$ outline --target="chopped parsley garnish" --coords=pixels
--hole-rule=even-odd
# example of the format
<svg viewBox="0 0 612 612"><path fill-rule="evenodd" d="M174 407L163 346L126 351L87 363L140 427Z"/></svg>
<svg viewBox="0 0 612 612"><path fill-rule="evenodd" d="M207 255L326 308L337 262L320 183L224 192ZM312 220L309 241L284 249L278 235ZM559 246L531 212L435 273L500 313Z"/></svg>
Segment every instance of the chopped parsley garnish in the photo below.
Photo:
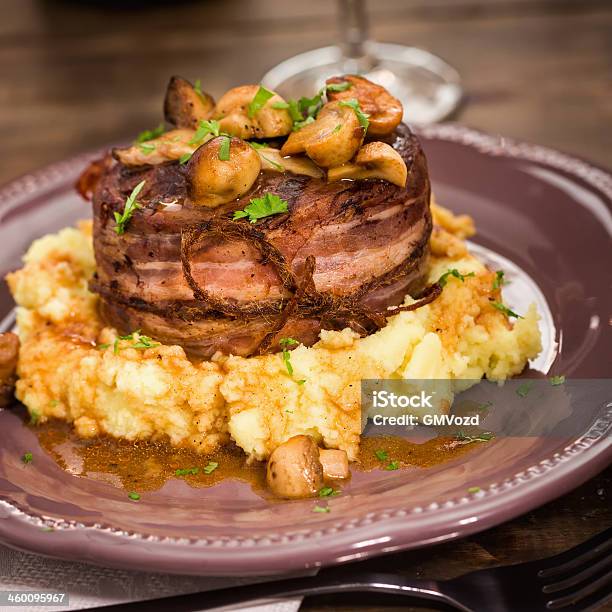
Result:
<svg viewBox="0 0 612 612"><path fill-rule="evenodd" d="M456 278L462 282L464 282L465 278L470 277L474 277L476 273L472 272L465 274L460 273L457 269L449 269L448 271L441 275L437 282L442 288L446 285L448 281L447 280L449 276Z"/></svg>
<svg viewBox="0 0 612 612"><path fill-rule="evenodd" d="M341 92L345 91L351 87L352 87L352 83L348 81L344 81L346 82L328 84L326 87L327 92L328 91L335 92Z"/></svg>
<svg viewBox="0 0 612 612"><path fill-rule="evenodd" d="M190 145L196 145L201 143L207 136L211 135L215 137L220 135L220 125L218 121L214 120L200 120L198 127L192 138L188 143Z"/></svg>
<svg viewBox="0 0 612 612"><path fill-rule="evenodd" d="M228 136L223 136L219 148L218 159L222 161L230 161L230 150L231 138Z"/></svg>
<svg viewBox="0 0 612 612"><path fill-rule="evenodd" d="M310 98L302 97L297 100L279 101L272 104L272 107L276 109L287 109L294 123L293 127L293 131L297 131L306 125L312 123L323 105L323 97L326 91L345 91L353 85L349 82L342 82L344 83L331 84L319 90L316 95ZM367 116L362 114L367 122Z"/></svg>
<svg viewBox="0 0 612 612"><path fill-rule="evenodd" d="M30 452L26 452L22 457L21 459L24 464L28 464L32 462L33 460L33 454Z"/></svg>
<svg viewBox="0 0 612 612"><path fill-rule="evenodd" d="M261 110L265 105L275 94L271 91L260 85L255 95L252 100L249 104L247 109L247 113L249 118L253 118L257 112Z"/></svg>
<svg viewBox="0 0 612 612"><path fill-rule="evenodd" d="M210 461L209 462L203 469L204 473L208 475L209 475L213 472L219 467L219 462Z"/></svg>
<svg viewBox="0 0 612 612"><path fill-rule="evenodd" d="M500 302L492 301L491 305L498 310L503 313L508 317L523 318L522 316L516 313Z"/></svg>
<svg viewBox="0 0 612 612"><path fill-rule="evenodd" d="M125 234L125 228L130 219L137 208L141 208L141 205L136 200L136 198L142 189L145 183L144 179L139 184L135 186L125 203L123 213L114 212L114 218L116 223L115 232L119 235Z"/></svg>
<svg viewBox="0 0 612 612"><path fill-rule="evenodd" d="M523 398L527 396L532 389L533 388L533 384L528 382L520 385L516 390L517 395L518 395Z"/></svg>
<svg viewBox="0 0 612 612"><path fill-rule="evenodd" d="M339 495L341 493L338 491L333 489L332 487L327 486L320 489L318 494L320 498L325 498Z"/></svg>
<svg viewBox="0 0 612 612"><path fill-rule="evenodd" d="M192 468L182 469L178 469L175 471L175 475L178 476L197 475L200 471L198 467L194 467Z"/></svg>
<svg viewBox="0 0 612 612"><path fill-rule="evenodd" d="M251 142L249 140L248 144L254 149L257 150L265 148L269 147L268 146L268 145L263 143Z"/></svg>
<svg viewBox="0 0 612 612"><path fill-rule="evenodd" d="M140 329L130 334L122 336L118 336L113 343L113 351L115 355L119 354L119 351L125 349L125 348L142 349L154 348L161 345L145 335L140 335ZM131 341L135 341L130 345L126 347L122 347L119 345L119 341ZM133 336L138 333L138 339L136 340Z"/></svg>
<svg viewBox="0 0 612 612"><path fill-rule="evenodd" d="M155 139L162 135L165 131L163 122L159 124L159 125L151 130L145 130L139 133L135 141L135 144L143 143L144 142Z"/></svg>
<svg viewBox="0 0 612 612"><path fill-rule="evenodd" d="M328 513L330 512L330 508L317 505L313 508L313 512L318 513Z"/></svg>
<svg viewBox="0 0 612 612"><path fill-rule="evenodd" d="M141 498L140 494L138 494L138 493L133 491L128 493L128 496L131 500L136 501L140 500Z"/></svg>
<svg viewBox="0 0 612 612"><path fill-rule="evenodd" d="M353 109L356 114L360 124L367 131L369 124L368 115L364 113L359 106L359 102L355 99L349 99L347 100L342 100L338 103L342 106L349 107Z"/></svg>
<svg viewBox="0 0 612 612"><path fill-rule="evenodd" d="M506 284L506 282L504 278L504 271L500 270L498 270L492 284L492 290L496 290L500 288Z"/></svg>
<svg viewBox="0 0 612 612"><path fill-rule="evenodd" d="M340 124L336 125L332 132L332 134L337 133L343 127L341 126L343 125Z"/></svg>
<svg viewBox="0 0 612 612"><path fill-rule="evenodd" d="M156 149L155 145L150 144L146 143L142 143L138 145L139 148L145 155L149 155Z"/></svg>
<svg viewBox="0 0 612 612"><path fill-rule="evenodd" d="M281 338L279 342L282 349L282 358L288 372L292 378L294 372L293 367L291 363L290 352L287 347L292 346L299 344L297 340L288 337L286 338Z"/></svg>
<svg viewBox="0 0 612 612"><path fill-rule="evenodd" d="M262 197L251 199L249 204L242 210L234 211L233 220L248 218L251 223L256 223L259 219L274 215L288 212L288 202L282 199L277 194L267 193Z"/></svg>
<svg viewBox="0 0 612 612"><path fill-rule="evenodd" d="M184 153L184 154L180 156L179 161L180 164L183 165L188 162L191 158L193 154L194 153L188 152L190 153Z"/></svg>
<svg viewBox="0 0 612 612"><path fill-rule="evenodd" d="M95 348L98 350L104 350L110 347L110 344L108 343L104 343L100 344L97 344Z"/></svg>
<svg viewBox="0 0 612 612"><path fill-rule="evenodd" d="M30 415L30 423L33 425L37 425L40 419L40 413L34 410L31 410Z"/></svg>
<svg viewBox="0 0 612 612"><path fill-rule="evenodd" d="M376 457L381 461L385 461L388 459L388 455L387 451L383 450L376 450L375 453Z"/></svg>
<svg viewBox="0 0 612 612"><path fill-rule="evenodd" d="M477 487L471 487L467 489L468 493L473 494L477 493L481 491L481 488L476 486Z"/></svg>
<svg viewBox="0 0 612 612"><path fill-rule="evenodd" d="M200 79L196 79L194 86L194 91L203 101L204 97L201 87L201 81Z"/></svg>
<svg viewBox="0 0 612 612"><path fill-rule="evenodd" d="M385 466L385 470L391 471L398 470L400 466L399 462L395 460L394 460L389 463L389 464Z"/></svg>
<svg viewBox="0 0 612 612"><path fill-rule="evenodd" d="M485 432L472 436L459 431L456 436L456 440L464 443L481 442L487 442L493 439L496 436L491 432Z"/></svg>
<svg viewBox="0 0 612 612"><path fill-rule="evenodd" d="M558 376L554 376L549 379L551 385L554 386L559 386L564 384L566 380L566 378L563 374Z"/></svg>

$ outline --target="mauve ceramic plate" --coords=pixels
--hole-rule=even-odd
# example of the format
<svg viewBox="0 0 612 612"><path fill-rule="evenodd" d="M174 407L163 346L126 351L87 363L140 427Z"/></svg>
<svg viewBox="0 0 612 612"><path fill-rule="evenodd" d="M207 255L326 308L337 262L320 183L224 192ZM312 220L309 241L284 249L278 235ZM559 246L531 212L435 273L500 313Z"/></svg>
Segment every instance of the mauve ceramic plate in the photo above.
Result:
<svg viewBox="0 0 612 612"><path fill-rule="evenodd" d="M479 531L512 518L574 488L606 466L612 457L610 405L598 411L591 422L570 438L501 438L445 465L427 469L357 473L342 495L332 500L329 514L312 513L314 502L270 503L255 495L246 484L227 481L212 489L193 489L178 479L133 503L120 488L64 472L40 450L33 432L22 424L18 409L0 412L0 540L14 547L51 556L127 568L182 573L225 575L272 574L349 561L394 550L417 547ZM609 378L612 361L610 271L612 176L599 168L555 151L485 135L453 124L427 128L422 135L438 200L453 209L474 215L479 232L474 242L481 256L504 262L518 281L508 296L511 305L536 300L541 308L545 350L534 366L570 377ZM89 208L72 190L73 181L91 156L84 155L21 178L0 190L1 274L18 267L20 257L34 238L89 216ZM0 317L8 316L13 306L5 286L1 286ZM24 468L20 458L25 450L36 452L36 461ZM481 491L467 493L475 484Z"/></svg>

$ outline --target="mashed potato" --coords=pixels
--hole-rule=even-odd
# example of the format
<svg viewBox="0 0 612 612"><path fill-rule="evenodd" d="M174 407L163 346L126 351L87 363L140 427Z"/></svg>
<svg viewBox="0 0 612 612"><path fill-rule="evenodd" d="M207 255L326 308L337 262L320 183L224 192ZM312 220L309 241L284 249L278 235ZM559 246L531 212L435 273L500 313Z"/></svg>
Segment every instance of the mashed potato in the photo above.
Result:
<svg viewBox="0 0 612 612"><path fill-rule="evenodd" d="M168 436L174 445L192 447L205 454L232 439L253 459L265 459L278 445L296 434L309 434L326 447L344 449L352 460L357 454L361 430L360 380L383 378L431 378L455 380L453 391L461 390L461 379L504 379L518 373L541 349L536 310L533 306L512 326L504 314L490 306L494 274L469 254L462 239L474 231L470 219L432 205L436 227L432 236L430 280L435 281L451 267L471 276L462 281L451 276L438 300L413 312L401 312L390 318L386 327L364 339L349 329L338 332L322 331L320 341L311 348L300 346L290 353L294 374L291 378L280 354L253 357L219 356L209 362L191 362L181 347L157 345L143 349L130 348L141 340L137 332L124 340L98 319L95 295L88 291L87 282L95 271L90 222L35 240L24 258L24 267L6 278L18 305L17 320L21 344L16 395L27 407L35 422L54 417L73 422L79 434L86 437L104 433L133 440Z"/></svg>

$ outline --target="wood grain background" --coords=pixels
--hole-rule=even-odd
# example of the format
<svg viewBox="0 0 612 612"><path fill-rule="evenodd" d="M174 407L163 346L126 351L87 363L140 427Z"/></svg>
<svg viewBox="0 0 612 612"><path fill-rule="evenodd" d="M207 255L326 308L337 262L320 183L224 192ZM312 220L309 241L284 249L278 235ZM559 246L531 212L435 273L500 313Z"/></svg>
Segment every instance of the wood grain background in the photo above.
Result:
<svg viewBox="0 0 612 612"><path fill-rule="evenodd" d="M177 73L191 79L202 78L203 88L217 96L233 85L258 81L263 73L281 60L302 51L333 43L336 38L335 3L328 0L246 0L122 3L122 8L109 8L110 2L42 0L0 0L0 182L73 154L124 139L160 122L162 97L168 76ZM454 119L481 129L551 146L612 167L612 2L605 0L370 0L372 38L422 47L441 55L462 73L467 99ZM473 569L545 556L562 550L612 525L610 497L611 471L606 472L565 497L505 525L461 541L366 562L367 569L387 569L418 577L447 578ZM319 597L305 601L304 610L356 610L402 609L403 602L359 596L346 599Z"/></svg>

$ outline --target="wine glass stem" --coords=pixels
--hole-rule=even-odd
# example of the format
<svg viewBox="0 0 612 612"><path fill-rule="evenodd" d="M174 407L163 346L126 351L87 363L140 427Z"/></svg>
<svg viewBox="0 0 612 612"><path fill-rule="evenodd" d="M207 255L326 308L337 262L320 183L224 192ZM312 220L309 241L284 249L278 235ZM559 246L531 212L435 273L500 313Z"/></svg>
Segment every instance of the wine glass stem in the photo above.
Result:
<svg viewBox="0 0 612 612"><path fill-rule="evenodd" d="M368 19L364 0L338 0L339 10L338 16L342 42L341 47L343 54L343 60L345 72L363 73L371 69L374 63L373 58L369 55L367 47L368 39Z"/></svg>

